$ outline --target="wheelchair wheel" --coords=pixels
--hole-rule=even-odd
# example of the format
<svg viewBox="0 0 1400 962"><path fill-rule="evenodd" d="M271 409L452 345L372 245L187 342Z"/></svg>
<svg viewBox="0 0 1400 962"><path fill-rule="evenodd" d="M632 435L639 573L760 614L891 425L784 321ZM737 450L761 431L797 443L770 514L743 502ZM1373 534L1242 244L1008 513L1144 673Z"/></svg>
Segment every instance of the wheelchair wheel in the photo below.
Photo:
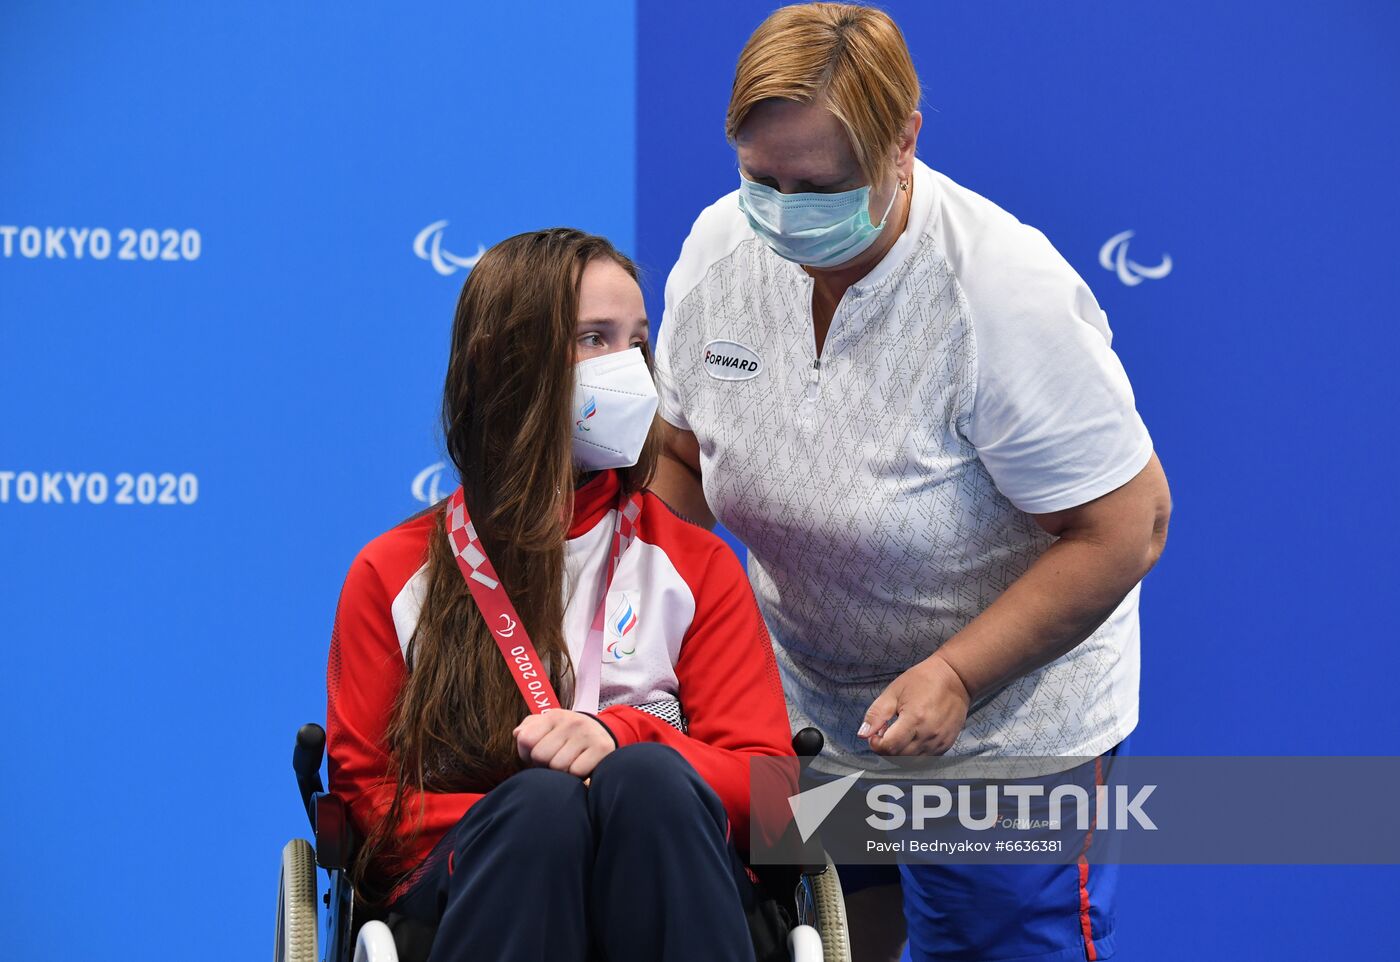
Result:
<svg viewBox="0 0 1400 962"><path fill-rule="evenodd" d="M282 853L279 887L275 955L275 962L317 962L318 943L316 864L314 852L310 844L304 839L293 839L286 844Z"/></svg>
<svg viewBox="0 0 1400 962"><path fill-rule="evenodd" d="M823 958L824 962L851 962L851 953L843 893L837 869L828 856L826 860L826 871L812 879L818 931L821 937Z"/></svg>

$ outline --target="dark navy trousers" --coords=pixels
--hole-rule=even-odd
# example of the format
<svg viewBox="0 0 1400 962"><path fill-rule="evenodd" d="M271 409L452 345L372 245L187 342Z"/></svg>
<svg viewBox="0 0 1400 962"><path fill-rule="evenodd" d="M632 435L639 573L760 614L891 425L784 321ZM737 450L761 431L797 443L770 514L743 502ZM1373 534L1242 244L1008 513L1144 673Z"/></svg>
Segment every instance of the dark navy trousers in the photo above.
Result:
<svg viewBox="0 0 1400 962"><path fill-rule="evenodd" d="M755 958L744 911L753 898L743 866L728 837L728 820L720 800L679 753L664 745L637 744L615 750L597 766L587 787L574 775L535 768L513 775L475 804L435 847L409 890L389 908L399 916L437 922L429 962L738 962Z"/></svg>

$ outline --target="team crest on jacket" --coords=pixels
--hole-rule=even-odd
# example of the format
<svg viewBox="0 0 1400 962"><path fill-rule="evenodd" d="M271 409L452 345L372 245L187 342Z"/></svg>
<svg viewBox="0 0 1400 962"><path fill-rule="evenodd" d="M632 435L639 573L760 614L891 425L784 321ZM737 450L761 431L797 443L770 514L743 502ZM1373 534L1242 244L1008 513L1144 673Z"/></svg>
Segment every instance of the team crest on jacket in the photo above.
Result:
<svg viewBox="0 0 1400 962"><path fill-rule="evenodd" d="M703 366L707 374L714 379L736 381L752 379L760 373L762 368L762 360L754 350L736 341L724 339L715 339L704 345L702 358Z"/></svg>
<svg viewBox="0 0 1400 962"><path fill-rule="evenodd" d="M607 620L606 632L608 641L605 651L605 660L619 661L635 653L639 618L632 592L621 592L621 599L609 614Z"/></svg>

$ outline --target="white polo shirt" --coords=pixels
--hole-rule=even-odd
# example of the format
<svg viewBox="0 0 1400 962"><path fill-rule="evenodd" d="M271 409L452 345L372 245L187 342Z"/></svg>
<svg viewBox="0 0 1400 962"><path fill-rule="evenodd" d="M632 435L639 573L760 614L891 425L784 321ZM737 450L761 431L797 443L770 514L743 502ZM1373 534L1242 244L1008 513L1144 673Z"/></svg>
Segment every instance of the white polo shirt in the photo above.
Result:
<svg viewBox="0 0 1400 962"><path fill-rule="evenodd" d="M701 212L667 282L656 364L661 416L698 438L705 496L717 519L749 547L749 578L773 638L794 728L813 723L825 733L832 769L877 762L856 732L871 701L900 673L928 656L988 605L1053 542L1029 516L1084 504L1126 483L1146 465L1153 447L1111 340L1107 319L1087 286L1041 233L917 160L907 229L878 265L843 297L818 360L810 309L813 281L800 267L777 256L751 231L732 192ZM1099 755L1125 737L1136 725L1139 666L1137 587L1091 637L1067 654L975 705L950 755Z"/></svg>

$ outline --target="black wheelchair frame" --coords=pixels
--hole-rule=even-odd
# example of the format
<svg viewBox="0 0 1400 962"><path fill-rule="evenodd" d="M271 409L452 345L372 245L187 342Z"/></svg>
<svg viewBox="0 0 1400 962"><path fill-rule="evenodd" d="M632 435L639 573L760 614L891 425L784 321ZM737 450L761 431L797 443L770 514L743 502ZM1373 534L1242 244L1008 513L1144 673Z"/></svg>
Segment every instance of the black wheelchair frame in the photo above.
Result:
<svg viewBox="0 0 1400 962"><path fill-rule="evenodd" d="M357 900L349 871L357 840L345 801L324 788L320 772L327 737L321 725L311 722L298 729L293 754L293 767L301 799L313 831L315 863L329 875L329 890L320 898L327 911L326 940L321 958L326 962L351 962L358 931L367 921L384 918L371 907ZM754 867L762 896L758 910L750 918L751 927L765 925L769 927L809 925L820 929L826 962L844 962L849 959L844 922L844 909L819 911L818 890L839 901L839 883L829 863L819 865ZM825 741L820 731L809 727L798 732L791 744L803 767L819 754ZM784 910L780 892L794 893L792 907ZM757 962L772 962L789 957L785 954L766 954Z"/></svg>

